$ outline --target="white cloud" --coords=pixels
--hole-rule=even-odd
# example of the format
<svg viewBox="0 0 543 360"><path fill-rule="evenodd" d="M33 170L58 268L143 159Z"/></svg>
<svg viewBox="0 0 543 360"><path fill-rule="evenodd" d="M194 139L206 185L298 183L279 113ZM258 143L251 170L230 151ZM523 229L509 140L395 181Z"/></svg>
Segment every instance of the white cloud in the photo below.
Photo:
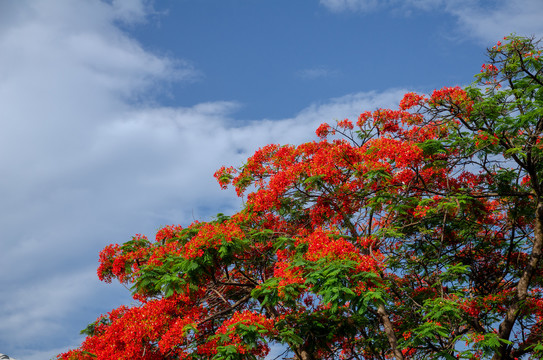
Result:
<svg viewBox="0 0 543 360"><path fill-rule="evenodd" d="M87 298L104 286L97 281L93 268L83 268L76 271L67 271L62 274L58 274L42 277L36 274L32 279L28 279L23 287L15 288L9 292L4 292L0 302L0 315L2 320L0 324L0 335L4 341L9 340L11 346L17 346L30 351L35 344L30 339L35 339L41 342L50 340L61 334L69 338L77 338L78 332L68 333L62 324L70 321L70 315L74 316L80 310L82 305L88 307ZM84 320L88 323L93 322L93 318ZM20 262L25 257L18 257ZM17 358L22 358L22 356L12 355ZM84 324L79 324L82 329Z"/></svg>
<svg viewBox="0 0 543 360"><path fill-rule="evenodd" d="M192 222L218 212L233 212L241 205L232 192L221 191L211 174L222 165L240 165L255 149L271 142L296 143L315 139L314 131L318 124L348 117L355 118L362 110L395 105L404 91L353 94L310 106L291 118L257 120L240 125L234 119L238 103L217 101L181 108L154 107L136 100L175 72L177 80L190 79L198 74L183 63L149 53L114 25L120 20L141 21L146 2L106 2L86 0L33 0L6 6L0 16L6 23L0 22L0 148L0 240L0 280L3 296L0 305L0 351L20 359L44 358L80 342L79 330L98 316L125 301L118 286L107 286L98 282L95 272L98 253L106 244L125 241L138 232L150 235L161 225Z"/></svg>
<svg viewBox="0 0 543 360"><path fill-rule="evenodd" d="M316 67L315 67L304 69L298 72L297 75L302 78L310 80L315 79L334 77L338 75L340 71L336 70L327 68L329 67L323 66L318 66Z"/></svg>
<svg viewBox="0 0 543 360"><path fill-rule="evenodd" d="M320 0L320 4L322 5L331 11L336 12L355 12L368 13L383 9L390 8L396 10L401 9L405 10L408 9L435 10L436 8L443 7L447 2L444 0ZM455 2L458 0L448 0L448 2Z"/></svg>
<svg viewBox="0 0 543 360"><path fill-rule="evenodd" d="M541 19L543 12L543 2L539 0L499 0L491 2L480 0L473 1L469 0L387 0L383 1L365 0L320 0L321 4L333 12L357 12L366 13L386 9L392 11L396 14L410 14L412 10L440 12L448 13L456 17L459 27L455 29L451 29L451 33L457 33L457 37L466 36L486 44L497 41L504 36L514 32L519 35L543 37L543 23Z"/></svg>
<svg viewBox="0 0 543 360"><path fill-rule="evenodd" d="M434 10L445 5L447 1L452 2L450 1L455 1L453 0L405 0L405 5L409 7L412 7L423 10Z"/></svg>
<svg viewBox="0 0 543 360"><path fill-rule="evenodd" d="M543 2L539 0L503 0L494 2L492 7L483 6L479 3L474 4L470 2L460 2L458 5L448 4L447 11L456 15L464 33L481 41L487 43L494 43L499 40L504 36L514 32L519 35L530 36L543 37L543 23L540 18L543 14Z"/></svg>
<svg viewBox="0 0 543 360"><path fill-rule="evenodd" d="M310 106L292 118L254 121L242 126L233 126L230 114L237 104L223 102L199 104L190 108L153 108L131 109L119 114L112 113L107 122L86 127L90 135L89 146L83 149L72 147L64 149L71 154L57 159L61 164L47 172L48 178L35 177L33 181L17 183L18 178L7 184L7 190L17 193L30 191L35 197L10 196L13 200L0 208L7 216L2 223L2 239L12 239L0 257L0 273L11 278L6 290L13 294L0 305L0 338L12 347L9 353L21 358L31 355L27 342L50 342L57 348L62 336L76 333L99 314L115 306L113 300L103 301L107 290L96 285L94 266L99 249L108 243L126 241L133 233L142 232L152 236L157 226L174 223L187 223L220 211L231 213L241 205L231 192L221 191L212 176L213 172L222 165L239 165L256 149L269 143L299 143L314 139L314 129L322 122L347 117L354 118L364 109L394 106L405 91L396 90L391 92L353 94ZM68 319L76 314L84 318L83 323L73 324ZM77 273L66 276L62 274L73 271ZM64 157L73 157L75 161L68 161ZM67 337L72 345L75 337Z"/></svg>
<svg viewBox="0 0 543 360"><path fill-rule="evenodd" d="M380 0L320 0L320 3L332 11L336 12L349 11L354 11L367 12L372 11L378 8L380 4Z"/></svg>
<svg viewBox="0 0 543 360"><path fill-rule="evenodd" d="M136 23L144 21L151 10L151 4L146 0L141 1L125 0L112 0L111 4L112 4L114 16L123 21L129 23Z"/></svg>

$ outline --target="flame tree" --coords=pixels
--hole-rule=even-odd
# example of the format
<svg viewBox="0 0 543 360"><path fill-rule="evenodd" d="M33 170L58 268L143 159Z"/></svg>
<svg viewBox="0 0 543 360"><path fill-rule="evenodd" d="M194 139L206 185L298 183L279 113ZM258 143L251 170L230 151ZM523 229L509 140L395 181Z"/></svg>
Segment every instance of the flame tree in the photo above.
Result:
<svg viewBox="0 0 543 360"><path fill-rule="evenodd" d="M316 129L320 140L299 145L269 145L259 149L241 168L223 167L214 174L223 188L230 186L247 199L243 209L230 217L220 214L211 222L195 222L187 227L167 226L158 231L154 242L139 234L126 243L109 245L101 252L98 276L107 283L114 279L131 286L138 306L122 306L100 317L83 331L88 335L79 348L57 356L62 359L263 359L272 344L282 344L284 358L301 360L324 359L514 359L543 357L543 271L541 262L543 243L543 61L538 40L510 35L488 51L488 58L472 87L441 88L426 96L408 92L395 110L383 109L362 113L355 122L347 119Z"/></svg>

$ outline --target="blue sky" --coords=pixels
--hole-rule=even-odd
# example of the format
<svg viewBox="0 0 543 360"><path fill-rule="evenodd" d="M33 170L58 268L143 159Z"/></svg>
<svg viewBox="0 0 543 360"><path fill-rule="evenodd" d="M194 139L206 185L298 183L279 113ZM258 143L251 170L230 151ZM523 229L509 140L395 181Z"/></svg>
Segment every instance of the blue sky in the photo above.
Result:
<svg viewBox="0 0 543 360"><path fill-rule="evenodd" d="M225 1L202 0L198 1L170 1L156 2L156 19L134 29L133 33L145 48L186 61L200 74L191 85L174 87L160 99L162 104L190 106L196 102L215 100L233 100L243 105L236 114L238 119L279 118L291 116L307 104L361 91L382 90L400 87L424 89L438 87L444 82L463 83L473 75L472 65L482 61L484 55L479 44L464 41L465 34L457 25L457 18L437 5L422 11L400 2L375 8L380 12L341 11L331 5L339 2L321 2L309 0L293 1L284 0L264 1L233 0Z"/></svg>
<svg viewBox="0 0 543 360"><path fill-rule="evenodd" d="M482 0L127 0L0 0L0 199L0 351L21 360L42 360L80 344L79 331L101 314L131 300L123 286L102 284L96 279L97 253L107 244L126 241L137 232L153 237L160 225L188 224L195 219L206 220L218 212L233 213L242 203L229 191L221 191L211 174L222 165L239 165L258 148L269 143L298 143L315 140L314 131L321 122L357 117L360 112L381 107L395 107L405 91L429 92L438 87L470 84L484 60L484 50L510 32L543 37L543 3L539 0L486 1Z"/></svg>

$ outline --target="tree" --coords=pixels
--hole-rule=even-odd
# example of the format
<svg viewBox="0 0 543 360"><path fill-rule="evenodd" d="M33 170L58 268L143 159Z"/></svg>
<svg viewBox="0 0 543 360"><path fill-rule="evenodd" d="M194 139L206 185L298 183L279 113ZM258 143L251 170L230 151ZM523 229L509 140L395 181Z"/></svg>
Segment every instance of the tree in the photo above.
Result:
<svg viewBox="0 0 543 360"><path fill-rule="evenodd" d="M324 123L316 131L321 140L294 146L268 145L258 150L240 169L222 167L215 175L222 187L233 186L240 197L247 193L245 208L230 217L220 214L211 222L196 222L187 227L168 226L158 231L154 242L140 235L121 245L111 244L100 253L99 278L109 283L113 278L132 286L133 296L141 305L120 308L100 317L83 331L88 335L80 348L58 356L63 359L261 359L268 354L270 344L284 344L285 356L301 360L324 359L370 359L479 358L506 359L543 357L543 271L541 265L543 242L543 61L538 41L512 35L488 50L489 60L470 88L442 88L427 96L407 93L396 110L379 109L361 114L355 124L346 118L333 126Z"/></svg>

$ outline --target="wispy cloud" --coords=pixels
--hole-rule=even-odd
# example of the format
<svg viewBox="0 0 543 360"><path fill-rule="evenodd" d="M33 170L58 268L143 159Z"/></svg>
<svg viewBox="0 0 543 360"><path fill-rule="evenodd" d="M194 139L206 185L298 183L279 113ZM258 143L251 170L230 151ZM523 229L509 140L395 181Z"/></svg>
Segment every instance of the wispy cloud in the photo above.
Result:
<svg viewBox="0 0 543 360"><path fill-rule="evenodd" d="M311 79L327 78L339 76L340 72L338 70L330 69L324 66L319 66L305 69L298 71L296 75L304 79L308 79L313 80Z"/></svg>
<svg viewBox="0 0 543 360"><path fill-rule="evenodd" d="M375 1L371 0L320 0L321 5L333 12L355 12L366 13L385 10L392 11L396 14L401 13L397 10L402 8L402 13L408 14L414 11L440 11L448 13L456 17L459 26L450 32L457 32L458 36L462 35L484 43L495 42L505 35L514 32L520 35L534 35L538 37L543 37L543 23L540 18L543 13L543 2L539 0L498 0L494 2L486 2L482 0L471 1L467 0L408 0L404 1L396 0Z"/></svg>
<svg viewBox="0 0 543 360"><path fill-rule="evenodd" d="M378 8L383 3L378 0L320 0L320 3L332 11L336 12L349 11L354 11L367 12L372 11Z"/></svg>
<svg viewBox="0 0 543 360"><path fill-rule="evenodd" d="M144 22L149 14L152 10L152 3L148 0L140 0L136 1L132 0L112 0L111 3L113 12L112 13L115 17L124 22L131 24L142 22Z"/></svg>
<svg viewBox="0 0 543 360"><path fill-rule="evenodd" d="M355 12L368 13L388 8L395 9L413 9L432 10L444 5L445 0L320 0L320 4L333 12ZM448 0L452 2L456 0Z"/></svg>
<svg viewBox="0 0 543 360"><path fill-rule="evenodd" d="M456 16L463 32L485 43L494 42L511 33L516 33L520 35L543 37L543 23L540 18L543 14L543 1L537 0L503 0L495 2L492 7L482 6L482 2L470 3L472 2L463 2L459 6L447 5L447 11Z"/></svg>

